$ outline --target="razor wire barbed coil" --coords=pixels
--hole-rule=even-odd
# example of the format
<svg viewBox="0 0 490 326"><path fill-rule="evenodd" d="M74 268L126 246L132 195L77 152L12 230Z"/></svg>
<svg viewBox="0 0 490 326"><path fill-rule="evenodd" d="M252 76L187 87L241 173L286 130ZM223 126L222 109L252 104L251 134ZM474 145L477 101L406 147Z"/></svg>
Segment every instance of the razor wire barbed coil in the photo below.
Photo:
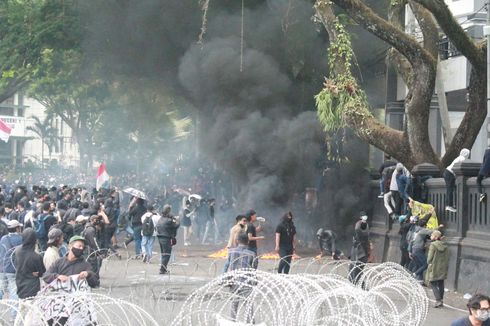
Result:
<svg viewBox="0 0 490 326"><path fill-rule="evenodd" d="M241 324L261 323L268 325L336 325L340 324L406 326L422 325L428 313L428 298L424 290L411 275L398 265L392 263L368 264L353 285L348 279L349 267L350 262L330 262L322 266L321 270L328 270L326 274L274 274L252 269L233 271L222 275L193 292L184 303L180 312L171 325L221 325L237 323Z"/></svg>

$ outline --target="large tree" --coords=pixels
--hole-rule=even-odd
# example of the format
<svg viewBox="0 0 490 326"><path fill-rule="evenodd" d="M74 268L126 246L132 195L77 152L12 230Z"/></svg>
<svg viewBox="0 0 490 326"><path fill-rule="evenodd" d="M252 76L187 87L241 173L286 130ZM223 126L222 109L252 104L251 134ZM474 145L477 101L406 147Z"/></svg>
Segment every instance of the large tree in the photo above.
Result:
<svg viewBox="0 0 490 326"><path fill-rule="evenodd" d="M94 130L98 127L101 113L111 102L109 82L96 77L96 65L86 63L82 53L76 50L45 50L39 68L31 85L29 94L46 107L48 113L58 115L71 129L79 147L80 159L80 167L84 171L93 165Z"/></svg>
<svg viewBox="0 0 490 326"><path fill-rule="evenodd" d="M425 162L431 162L441 167L446 166L459 152L462 147L471 148L485 119L486 111L486 67L485 62L486 50L485 46L472 40L458 23L443 0L393 0L389 3L388 18L374 11L363 0L317 0L315 6L317 17L324 25L330 37L329 59L330 71L323 90L317 97L318 114L322 123L327 131L334 131L345 126L351 127L361 139L391 155L409 167ZM404 130L400 131L391 128L379 122L371 113L364 93L359 87L351 71L352 51L349 34L339 17L338 12L344 12L359 25L392 47L389 53L390 62L402 77L408 89L405 101L406 122ZM469 102L463 119L443 157L439 158L430 144L428 128L430 103L434 93L438 59L438 47L439 27L456 47L467 58L472 67L469 88ZM404 31L402 15L405 5L410 7L420 27L422 39L418 40ZM334 4L341 8L334 8Z"/></svg>
<svg viewBox="0 0 490 326"><path fill-rule="evenodd" d="M71 47L78 43L80 39L77 14L72 0L61 1L55 0L1 0L0 5L0 103L22 90L33 80L34 74L41 60L43 50L51 48L64 48Z"/></svg>

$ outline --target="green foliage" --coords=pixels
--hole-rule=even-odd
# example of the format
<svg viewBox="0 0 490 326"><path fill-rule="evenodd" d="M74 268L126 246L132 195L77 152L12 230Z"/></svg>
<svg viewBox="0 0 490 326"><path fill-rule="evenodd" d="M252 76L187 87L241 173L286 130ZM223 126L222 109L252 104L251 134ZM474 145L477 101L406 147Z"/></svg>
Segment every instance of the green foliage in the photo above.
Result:
<svg viewBox="0 0 490 326"><path fill-rule="evenodd" d="M74 6L69 0L64 1L50 0L1 0L0 5L0 102L11 96L16 92L25 87L33 78L34 71L38 68L44 50L53 46L60 47L72 47L78 43L79 35L74 31L77 31Z"/></svg>
<svg viewBox="0 0 490 326"><path fill-rule="evenodd" d="M329 78L325 78L324 87L315 97L318 117L324 129L328 133L336 133L340 130L346 127L346 118L353 115L364 115L363 108L368 107L366 95L358 86L356 81L351 72L353 53L350 36L343 24L338 21L335 24L337 35L336 39L331 42L328 51Z"/></svg>

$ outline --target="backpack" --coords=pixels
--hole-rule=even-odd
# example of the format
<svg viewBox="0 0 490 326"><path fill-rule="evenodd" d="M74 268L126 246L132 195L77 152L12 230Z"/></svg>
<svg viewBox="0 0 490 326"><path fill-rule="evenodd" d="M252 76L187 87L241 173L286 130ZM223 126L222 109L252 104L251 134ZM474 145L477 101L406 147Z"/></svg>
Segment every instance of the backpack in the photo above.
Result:
<svg viewBox="0 0 490 326"><path fill-rule="evenodd" d="M147 214L147 215L144 220L142 226L142 235L145 236L153 236L153 235L155 228L152 218L153 214Z"/></svg>
<svg viewBox="0 0 490 326"><path fill-rule="evenodd" d="M45 239L47 235L47 231L45 225L45 220L48 215L40 214L42 215L39 215L37 222L34 222L35 232L38 239Z"/></svg>

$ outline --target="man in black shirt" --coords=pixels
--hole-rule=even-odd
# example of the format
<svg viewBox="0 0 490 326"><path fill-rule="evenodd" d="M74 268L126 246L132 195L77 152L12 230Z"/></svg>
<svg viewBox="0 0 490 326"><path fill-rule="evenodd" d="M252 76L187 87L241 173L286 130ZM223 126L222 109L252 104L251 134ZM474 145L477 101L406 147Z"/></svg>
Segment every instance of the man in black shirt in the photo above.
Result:
<svg viewBox="0 0 490 326"><path fill-rule="evenodd" d="M292 257L295 251L296 235L296 230L293 221L293 216L291 212L288 212L282 217L281 222L276 228L275 247L275 251L279 254L281 259L279 263L278 269L278 273L283 273L287 274L289 273Z"/></svg>
<svg viewBox="0 0 490 326"><path fill-rule="evenodd" d="M256 257L258 252L257 245L257 240L262 240L266 238L263 236L257 236L257 232L261 232L262 231L262 227L260 225L256 227L253 223L255 222L257 218L256 213L254 210L249 210L246 214L247 219L248 223L246 227L246 232L248 236L249 242L248 249L255 253ZM257 268L258 264L258 259L256 259L254 264L254 268Z"/></svg>

